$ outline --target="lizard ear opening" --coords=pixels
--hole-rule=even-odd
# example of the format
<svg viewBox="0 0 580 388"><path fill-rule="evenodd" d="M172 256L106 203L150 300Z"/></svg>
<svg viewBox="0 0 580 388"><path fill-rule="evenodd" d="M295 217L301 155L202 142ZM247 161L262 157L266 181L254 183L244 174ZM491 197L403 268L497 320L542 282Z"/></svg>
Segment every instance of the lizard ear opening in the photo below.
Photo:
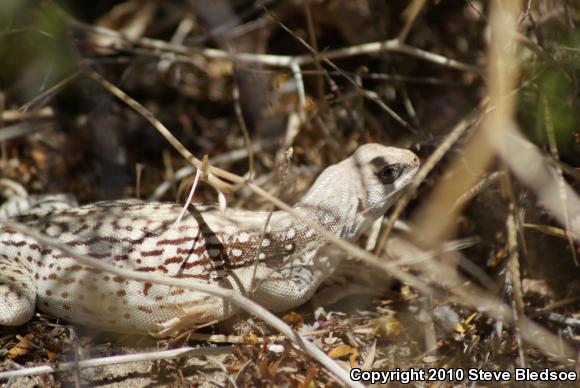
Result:
<svg viewBox="0 0 580 388"><path fill-rule="evenodd" d="M398 179L401 174L403 170L402 166L399 164L391 164L383 167L377 171L377 176L383 184L391 184Z"/></svg>

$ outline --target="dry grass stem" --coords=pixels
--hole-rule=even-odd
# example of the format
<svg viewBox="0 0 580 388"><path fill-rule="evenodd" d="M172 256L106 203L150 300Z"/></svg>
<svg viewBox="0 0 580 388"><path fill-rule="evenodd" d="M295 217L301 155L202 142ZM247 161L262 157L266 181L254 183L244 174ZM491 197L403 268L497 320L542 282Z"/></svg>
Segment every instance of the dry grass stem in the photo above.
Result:
<svg viewBox="0 0 580 388"><path fill-rule="evenodd" d="M69 362L61 363L56 366L48 366L28 367L12 371L0 372L0 380L11 379L18 377L38 375L42 374L62 372L113 365L136 362L151 361L169 359L183 357L198 357L230 353L234 350L232 346L222 346L211 348L183 348L152 352L122 355L82 360L75 362Z"/></svg>

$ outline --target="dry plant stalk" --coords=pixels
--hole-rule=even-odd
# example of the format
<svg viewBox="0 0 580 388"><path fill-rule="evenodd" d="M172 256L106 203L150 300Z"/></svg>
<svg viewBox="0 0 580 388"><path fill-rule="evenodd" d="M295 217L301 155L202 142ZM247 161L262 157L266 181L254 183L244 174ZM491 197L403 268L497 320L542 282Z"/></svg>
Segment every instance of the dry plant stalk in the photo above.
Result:
<svg viewBox="0 0 580 388"><path fill-rule="evenodd" d="M453 160L449 168L451 178L440 183L414 217L416 241L426 249L437 249L454 233L457 218L463 207L458 200L481 179L496 153L502 156L508 165L513 168L514 160L520 165L519 153L513 149L523 141L520 135L514 135L515 88L517 79L517 60L515 56L517 17L521 5L521 1L493 1L490 20L491 32L488 61L488 94L489 108L460 156ZM508 306L498 302L494 296L476 287L466 287L462 289L455 289L453 298L457 303L473 307L507 323L515 323L519 328L525 340L541 349L547 354L569 356L575 352L565 344L563 348L556 337L526 317L521 315L515 322ZM461 280L453 264L443 261L430 266L443 285L452 286ZM527 172L534 171L529 165L535 165L528 160L519 166ZM506 144L510 145L510 150L505 152ZM420 171L416 178L420 179L422 175ZM539 340L539 332L545 340ZM577 196L568 193L568 198ZM551 193L553 199L558 193Z"/></svg>
<svg viewBox="0 0 580 388"><path fill-rule="evenodd" d="M444 182L437 187L416 219L417 224L426 246L435 247L452 235L456 219L462 208L453 206L457 199L471 187L475 185L487 169L494 155L493 145L502 131L509 127L513 119L515 96L511 93L515 86L517 62L512 52L506 52L506 48L513 50L517 15L520 8L519 1L504 2L494 1L492 7L490 19L491 31L491 41L488 58L488 97L489 105L494 106L484 116L481 125L477 128L461 157L456 158L449 169L457 179Z"/></svg>

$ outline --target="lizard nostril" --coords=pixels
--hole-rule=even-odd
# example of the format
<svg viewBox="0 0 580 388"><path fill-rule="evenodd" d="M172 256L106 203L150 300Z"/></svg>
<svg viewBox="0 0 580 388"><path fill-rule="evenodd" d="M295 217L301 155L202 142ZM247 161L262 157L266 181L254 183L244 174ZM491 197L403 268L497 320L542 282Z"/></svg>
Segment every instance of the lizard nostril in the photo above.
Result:
<svg viewBox="0 0 580 388"><path fill-rule="evenodd" d="M418 166L420 162L419 163L419 158L416 156L415 155L412 159L412 162L413 164Z"/></svg>

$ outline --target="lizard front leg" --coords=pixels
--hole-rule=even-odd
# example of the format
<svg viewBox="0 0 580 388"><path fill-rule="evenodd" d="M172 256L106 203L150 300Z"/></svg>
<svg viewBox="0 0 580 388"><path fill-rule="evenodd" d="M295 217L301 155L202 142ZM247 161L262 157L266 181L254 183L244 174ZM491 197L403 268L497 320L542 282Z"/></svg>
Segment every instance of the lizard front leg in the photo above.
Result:
<svg viewBox="0 0 580 388"><path fill-rule="evenodd" d="M284 311L303 304L309 300L315 292L320 284L330 275L331 271L326 271L326 266L317 265L314 263L326 262L328 257L320 258L304 263L297 263L280 269L271 273L268 277L256 282L257 286L252 296L254 300L273 311Z"/></svg>
<svg viewBox="0 0 580 388"><path fill-rule="evenodd" d="M238 307L224 299L191 291L184 292L185 298L192 297L187 301L183 301L179 302L173 306L177 316L158 325L158 331L150 334L156 337L174 336L185 330L195 330L225 320L240 310Z"/></svg>

